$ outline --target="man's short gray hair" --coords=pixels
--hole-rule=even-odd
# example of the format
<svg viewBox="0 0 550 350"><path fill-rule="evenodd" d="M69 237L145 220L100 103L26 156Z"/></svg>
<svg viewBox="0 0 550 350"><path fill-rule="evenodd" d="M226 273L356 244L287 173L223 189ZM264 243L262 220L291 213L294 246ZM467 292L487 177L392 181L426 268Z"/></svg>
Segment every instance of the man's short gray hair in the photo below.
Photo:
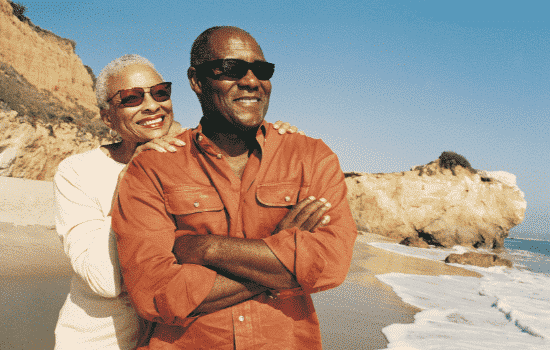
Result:
<svg viewBox="0 0 550 350"><path fill-rule="evenodd" d="M96 95L98 107L102 110L110 108L107 102L108 97L107 94L108 84L107 84L110 77L117 74L124 68L128 66L137 64L149 66L162 78L162 76L156 70L153 64L145 58L136 54L127 54L112 61L106 66L101 71L97 78L96 87Z"/></svg>

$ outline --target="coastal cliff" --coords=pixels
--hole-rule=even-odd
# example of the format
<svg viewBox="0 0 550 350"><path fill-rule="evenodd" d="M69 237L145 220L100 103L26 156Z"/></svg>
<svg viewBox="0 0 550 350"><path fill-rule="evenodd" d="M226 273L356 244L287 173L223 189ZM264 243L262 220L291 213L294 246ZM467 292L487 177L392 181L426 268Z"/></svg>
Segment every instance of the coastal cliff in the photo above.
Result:
<svg viewBox="0 0 550 350"><path fill-rule="evenodd" d="M81 106L95 114L99 113L93 88L94 80L89 69L84 66L81 60L74 52L75 42L58 36L33 24L30 20L22 15L16 16L12 3L6 0L0 0L0 62L12 67L22 76L39 90L43 89L48 91L59 100L73 108Z"/></svg>
<svg viewBox="0 0 550 350"><path fill-rule="evenodd" d="M68 156L95 148L102 144L109 142L107 128L99 118L99 113L93 88L95 77L91 69L85 66L74 51L75 43L71 40L59 37L54 34L35 25L23 15L24 7L6 0L0 0L0 176L14 177L38 180L52 180L59 163Z"/></svg>
<svg viewBox="0 0 550 350"><path fill-rule="evenodd" d="M348 187L348 199L358 230L365 231L401 240L409 237L409 241L424 242L431 245L449 247L456 245L490 248L501 248L511 228L522 222L526 208L526 203L523 193L515 184L515 175L504 172L488 172L474 170L464 158L458 155L450 160L442 157L424 166L415 167L409 171L388 174L346 173L346 183ZM451 152L443 152L448 156Z"/></svg>

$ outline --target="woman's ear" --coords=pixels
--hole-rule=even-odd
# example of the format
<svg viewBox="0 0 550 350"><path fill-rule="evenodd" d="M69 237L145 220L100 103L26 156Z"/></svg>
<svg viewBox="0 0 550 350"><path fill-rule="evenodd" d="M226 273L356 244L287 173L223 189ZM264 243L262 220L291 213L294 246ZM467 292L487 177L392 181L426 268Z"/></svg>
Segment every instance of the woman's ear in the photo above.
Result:
<svg viewBox="0 0 550 350"><path fill-rule="evenodd" d="M191 88L196 94L200 96L202 93L202 82L198 79L196 70L194 67L190 67L187 72L187 74Z"/></svg>
<svg viewBox="0 0 550 350"><path fill-rule="evenodd" d="M113 129L114 129L114 124L112 120L112 118L111 111L108 109L101 109L100 112L100 116L102 120L106 125L108 128Z"/></svg>

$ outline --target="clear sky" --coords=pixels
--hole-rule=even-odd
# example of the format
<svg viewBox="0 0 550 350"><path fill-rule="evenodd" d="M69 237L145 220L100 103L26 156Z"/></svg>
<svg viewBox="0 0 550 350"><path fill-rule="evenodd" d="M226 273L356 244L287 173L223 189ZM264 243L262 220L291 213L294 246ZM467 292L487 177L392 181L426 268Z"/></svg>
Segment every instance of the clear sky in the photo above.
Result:
<svg viewBox="0 0 550 350"><path fill-rule="evenodd" d="M189 87L186 75L192 41L204 30L215 25L234 25L249 31L261 45L267 60L276 64L268 121L284 120L296 125L310 136L322 138L338 155L344 171L389 172L409 170L411 166L425 164L438 158L442 151L450 150L465 156L475 169L508 171L516 175L518 184L525 194L528 205L525 222L512 230L511 236L550 239L549 141L550 107L550 0L420 0L398 1L380 0L340 1L335 0L221 1L90 1L84 2L19 0L28 8L26 15L38 26L75 41L77 55L97 74L111 60L128 53L137 53L151 60L166 80L173 82L173 99L176 119L185 126L196 126L201 116L200 104Z"/></svg>

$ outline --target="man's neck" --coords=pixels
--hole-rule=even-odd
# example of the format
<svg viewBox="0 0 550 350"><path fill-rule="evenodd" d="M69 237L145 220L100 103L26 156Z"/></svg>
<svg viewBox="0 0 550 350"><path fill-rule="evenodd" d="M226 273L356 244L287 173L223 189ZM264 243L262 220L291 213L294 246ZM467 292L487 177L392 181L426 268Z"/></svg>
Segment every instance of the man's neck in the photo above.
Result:
<svg viewBox="0 0 550 350"><path fill-rule="evenodd" d="M208 137L222 152L226 157L242 157L250 152L255 148L257 128L246 130L241 130L236 127L227 121L223 117L219 117L214 120L213 118L204 117L201 122L204 135Z"/></svg>

